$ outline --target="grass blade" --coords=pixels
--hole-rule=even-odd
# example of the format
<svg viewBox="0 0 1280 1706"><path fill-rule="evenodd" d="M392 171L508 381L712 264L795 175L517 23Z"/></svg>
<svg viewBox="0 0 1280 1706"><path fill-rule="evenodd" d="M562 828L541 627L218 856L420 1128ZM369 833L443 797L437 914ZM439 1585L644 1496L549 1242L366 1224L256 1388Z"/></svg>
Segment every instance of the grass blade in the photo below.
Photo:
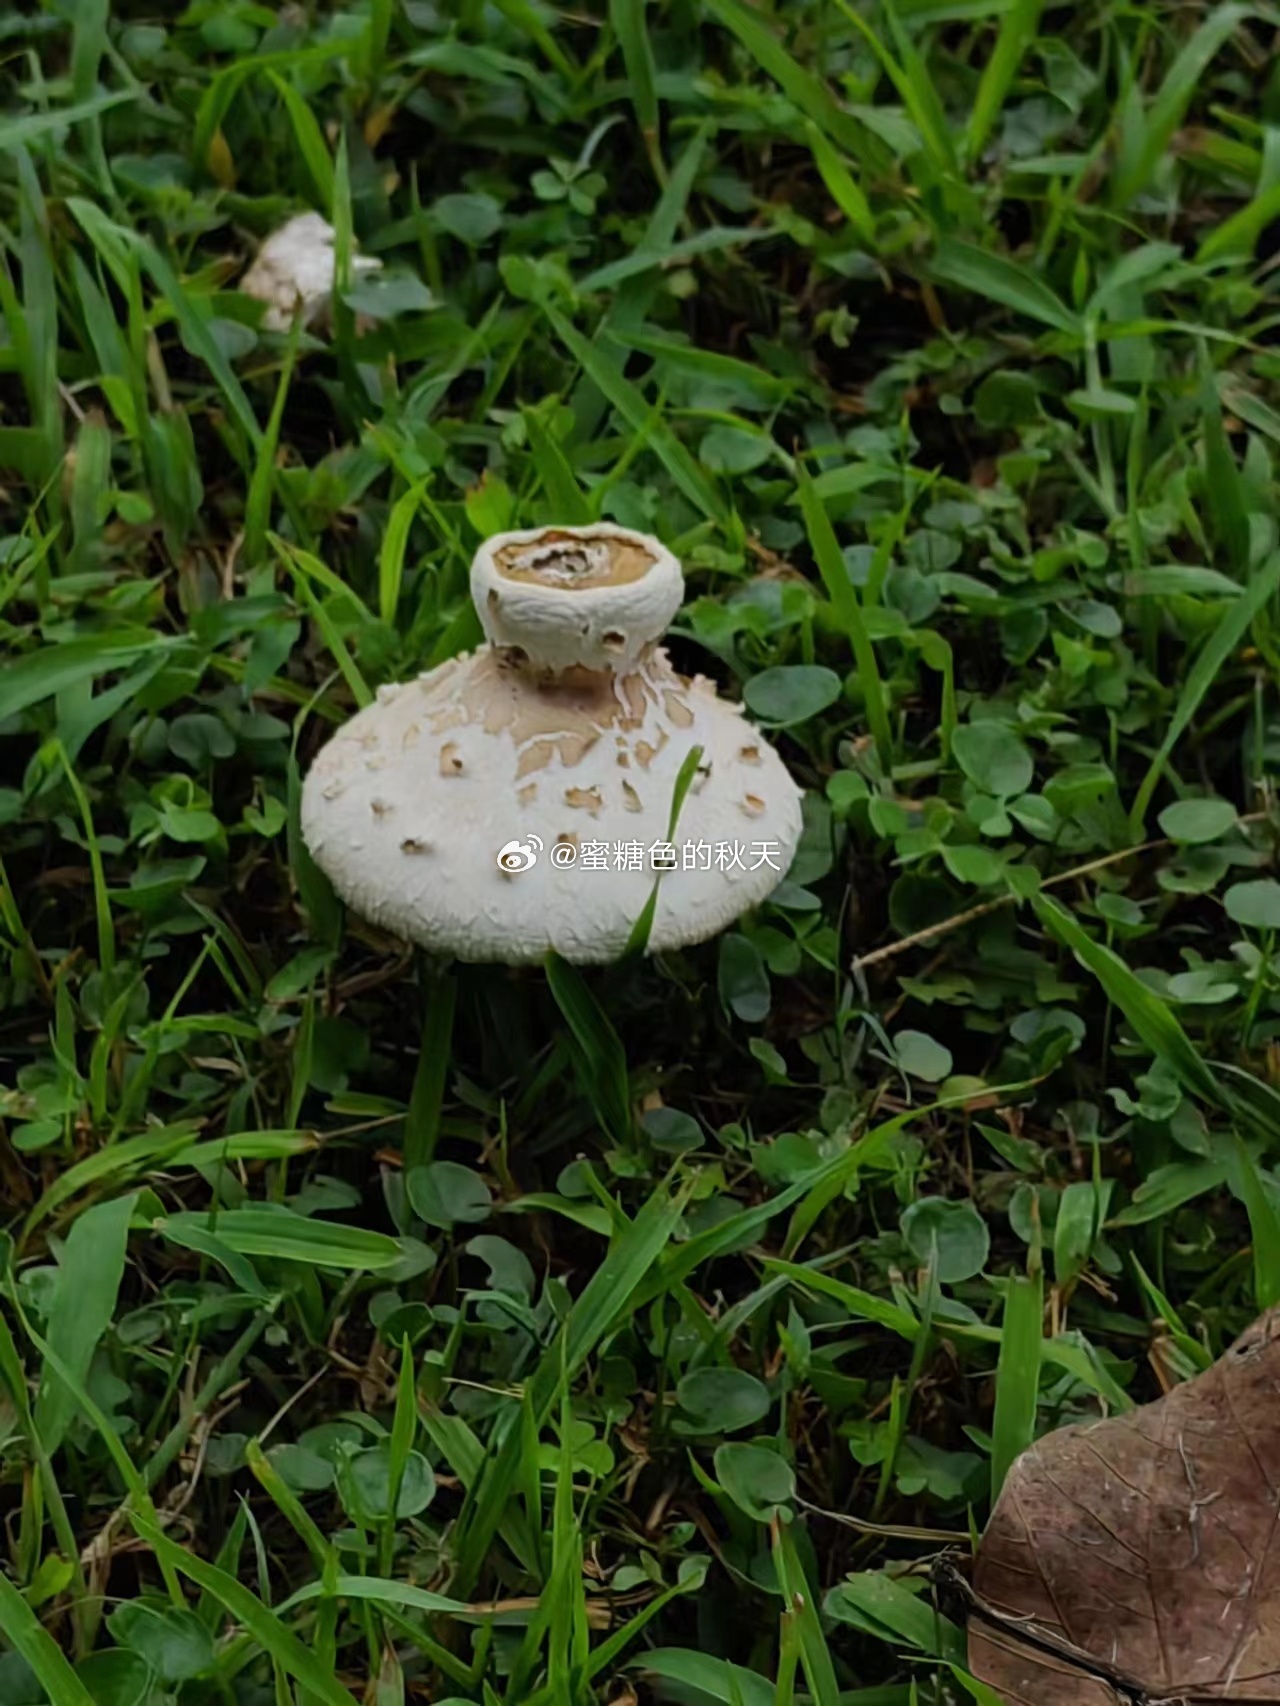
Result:
<svg viewBox="0 0 1280 1706"><path fill-rule="evenodd" d="M1203 21L1178 54L1133 141L1121 146L1112 188L1112 205L1122 211L1145 189L1183 119L1197 87L1208 66L1233 33L1252 15L1252 9L1243 5L1227 4L1217 6Z"/></svg>
<svg viewBox="0 0 1280 1706"><path fill-rule="evenodd" d="M312 583L316 582L328 589L333 595L349 601L362 619L371 623L373 618L354 591L341 582L319 558L291 544L273 532L267 538L291 572L297 593L312 615L358 707L364 708L373 702L374 697L332 616L316 595Z"/></svg>
<svg viewBox="0 0 1280 1706"><path fill-rule="evenodd" d="M1253 1262L1255 1307L1260 1313L1280 1303L1280 1216L1265 1189L1256 1162L1237 1133L1232 1133L1233 1188L1245 1205L1250 1225Z"/></svg>
<svg viewBox="0 0 1280 1706"><path fill-rule="evenodd" d="M261 1600L234 1578L175 1544L151 1521L135 1514L131 1519L136 1532L172 1570L182 1575L216 1600L252 1637L256 1644L307 1690L320 1706L353 1706L354 1697L329 1673Z"/></svg>
<svg viewBox="0 0 1280 1706"><path fill-rule="evenodd" d="M0 124L0 153L7 156L26 146L72 126L96 118L106 111L140 98L141 91L124 90L99 95L87 100L46 112L6 117Z"/></svg>
<svg viewBox="0 0 1280 1706"><path fill-rule="evenodd" d="M1168 1004L1145 985L1113 950L1091 939L1072 913L1043 892L1030 899L1043 924L1101 984L1109 1000L1117 1006L1141 1041L1166 1067L1184 1089L1215 1107L1230 1106L1226 1093L1178 1021Z"/></svg>
<svg viewBox="0 0 1280 1706"><path fill-rule="evenodd" d="M76 1218L63 1248L56 1294L46 1333L51 1348L79 1380L85 1379L98 1345L112 1320L125 1265L126 1244L136 1197L131 1195L95 1205ZM60 1446L77 1409L73 1392L65 1380L46 1367L35 1409L35 1418L45 1450L52 1456Z"/></svg>
<svg viewBox="0 0 1280 1706"><path fill-rule="evenodd" d="M554 524L587 525L597 519L559 442L554 436L538 410L526 408L522 413L535 467L545 496L554 515Z"/></svg>
<svg viewBox="0 0 1280 1706"><path fill-rule="evenodd" d="M991 1499L994 1506L1012 1463L1034 1441L1041 1356L1043 1308L1043 1274L1038 1262L1032 1274L1010 1276L1004 1304L996 1381L991 1468Z"/></svg>
<svg viewBox="0 0 1280 1706"><path fill-rule="evenodd" d="M856 157L860 157L862 140L857 122L839 107L825 86L787 52L755 11L740 0L707 0L707 9L735 34L759 66L783 91L792 104L834 142Z"/></svg>
<svg viewBox="0 0 1280 1706"><path fill-rule="evenodd" d="M157 646L173 647L178 641L144 630L126 629L118 632L62 641L57 645L35 650L6 663L0 671L0 722L9 720L45 700L89 680L132 663Z"/></svg>
<svg viewBox="0 0 1280 1706"><path fill-rule="evenodd" d="M598 389L655 454L695 509L709 520L718 521L725 519L725 507L696 461L667 425L651 410L636 387L612 364L598 346L587 340L562 313L549 305L545 310L559 338Z"/></svg>
<svg viewBox="0 0 1280 1706"><path fill-rule="evenodd" d="M397 1265L404 1255L400 1245L388 1235L361 1227L340 1225L269 1207L252 1206L214 1211L180 1211L152 1221L153 1230L182 1247L200 1249L207 1235L214 1234L227 1248L243 1256L295 1262L353 1272L373 1272Z"/></svg>
<svg viewBox="0 0 1280 1706"><path fill-rule="evenodd" d="M1280 554L1276 554L1257 572L1243 595L1231 603L1206 641L1184 679L1179 697L1160 744L1137 791L1129 820L1131 836L1135 842L1143 838L1147 812L1166 763L1229 658L1242 642L1256 619L1280 589Z"/></svg>
<svg viewBox="0 0 1280 1706"><path fill-rule="evenodd" d="M0 1571L0 1629L13 1649L23 1658L46 1691L52 1706L95 1706L95 1702L75 1673L57 1645L44 1629L22 1596L4 1574Z"/></svg>
<svg viewBox="0 0 1280 1706"><path fill-rule="evenodd" d="M1251 528L1243 483L1228 441L1223 419L1222 405L1205 347L1202 343L1199 350L1205 467L1205 499L1211 520L1213 536L1233 577L1243 582L1249 570Z"/></svg>
<svg viewBox="0 0 1280 1706"><path fill-rule="evenodd" d="M680 813L703 756L703 747L694 746L685 757L676 778L665 840L674 844ZM660 893L661 875L654 883L644 907L631 931L622 958L644 953L648 945Z"/></svg>
<svg viewBox="0 0 1280 1706"><path fill-rule="evenodd" d="M295 366L302 328L301 317L295 317L290 329L284 358L273 404L261 445L254 462L245 509L245 562L250 567L259 566L265 554L270 518L271 502L276 484L276 461L281 429Z"/></svg>
<svg viewBox="0 0 1280 1706"><path fill-rule="evenodd" d="M646 0L609 0L609 18L623 57L627 86L646 149L660 182L664 175L660 154L659 105L656 84L656 70L646 13Z"/></svg>
<svg viewBox="0 0 1280 1706"><path fill-rule="evenodd" d="M304 165L321 210L329 220L333 219L335 181L333 160L317 119L310 106L286 79L273 70L268 70L267 77L284 101Z"/></svg>
<svg viewBox="0 0 1280 1706"><path fill-rule="evenodd" d="M806 138L816 166L832 198L858 235L873 244L876 234L875 220L868 199L850 172L837 148L830 142L820 126L810 119L805 124Z"/></svg>
<svg viewBox="0 0 1280 1706"><path fill-rule="evenodd" d="M678 1190L663 1182L648 1198L633 1221L615 1238L601 1263L573 1305L557 1336L542 1356L525 1392L536 1428L543 1427L573 1377L600 1341L644 1301L643 1284L681 1222L693 1181ZM515 1444L521 1429L521 1410L512 1404L495 1430L473 1508L463 1534L455 1540L458 1592L469 1592L506 1511L521 1470L521 1455Z"/></svg>
<svg viewBox="0 0 1280 1706"><path fill-rule="evenodd" d="M1202 241L1196 254L1196 263L1205 264L1229 258L1236 259L1251 257L1262 234L1280 215L1280 184L1273 184L1260 192L1242 208L1211 230Z"/></svg>
<svg viewBox="0 0 1280 1706"><path fill-rule="evenodd" d="M807 1681L813 1706L838 1706L841 1698L833 1661L818 1614L815 1597L805 1573L791 1527L775 1518L772 1525L773 1556L779 1584L793 1622L798 1644L801 1668Z"/></svg>
<svg viewBox="0 0 1280 1706"><path fill-rule="evenodd" d="M965 134L965 155L970 162L976 161L999 118L1019 67L1035 36L1044 0L1014 0L1001 20L995 46L984 68Z"/></svg>
<svg viewBox="0 0 1280 1706"><path fill-rule="evenodd" d="M939 246L932 265L934 276L1060 331L1078 334L1081 330L1080 321L1046 284L1028 269L1009 259L958 240L945 239Z"/></svg>
<svg viewBox="0 0 1280 1706"><path fill-rule="evenodd" d="M895 89L920 134L928 154L937 170L944 173L954 171L956 163L947 118L927 67L900 22L890 0L885 0L885 9L898 53L896 60L877 33L846 0L836 0L839 8L867 42Z"/></svg>
<svg viewBox="0 0 1280 1706"><path fill-rule="evenodd" d="M806 469L801 464L797 470L799 499L812 551L837 619L850 644L865 699L868 720L884 773L889 774L893 759L893 738L885 696L874 649L856 590L849 575L824 506Z"/></svg>
<svg viewBox="0 0 1280 1706"><path fill-rule="evenodd" d="M404 1147L404 1165L406 1169L425 1164L433 1158L440 1127L441 1111L449 1070L457 993L457 978L450 969L437 967L426 972L420 981L425 1006L420 1047L405 1124Z"/></svg>
<svg viewBox="0 0 1280 1706"><path fill-rule="evenodd" d="M552 950L547 956L546 973L550 990L568 1025L574 1053L584 1088L611 1140L626 1147L632 1142L633 1130L631 1095L625 1051L603 1007L594 997L580 971Z"/></svg>

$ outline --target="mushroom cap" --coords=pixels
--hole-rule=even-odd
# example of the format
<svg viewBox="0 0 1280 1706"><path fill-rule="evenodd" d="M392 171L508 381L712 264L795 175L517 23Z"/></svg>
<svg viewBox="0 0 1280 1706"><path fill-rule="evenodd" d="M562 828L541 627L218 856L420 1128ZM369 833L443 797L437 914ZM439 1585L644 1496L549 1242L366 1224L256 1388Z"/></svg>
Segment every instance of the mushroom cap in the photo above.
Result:
<svg viewBox="0 0 1280 1706"><path fill-rule="evenodd" d="M486 636L494 645L521 650L535 667L559 670L578 664L592 670L629 668L664 633L683 602L683 573L677 560L657 539L605 522L588 526L544 528L494 535L476 552L471 571L471 594Z"/></svg>
<svg viewBox="0 0 1280 1706"><path fill-rule="evenodd" d="M801 833L801 791L760 733L703 678L684 679L651 641L680 603L680 565L654 539L604 525L498 536L481 551L472 577L485 627L498 640L409 682L388 687L337 732L317 757L302 788L301 827L308 848L341 896L362 916L403 938L465 961L529 962L553 949L569 961L598 964L619 958L657 884L649 952L710 938L768 895L786 873ZM669 841L676 782L693 748L703 752ZM626 660L619 669L583 666L601 655ZM549 658L574 659L552 670Z"/></svg>
<svg viewBox="0 0 1280 1706"><path fill-rule="evenodd" d="M309 212L294 216L267 238L239 283L241 291L270 305L262 320L263 328L274 331L288 331L297 304L301 302L304 324L310 325L323 314L332 296L335 276L335 231L319 213ZM375 258L352 255L352 271L356 274L380 269L381 262Z"/></svg>

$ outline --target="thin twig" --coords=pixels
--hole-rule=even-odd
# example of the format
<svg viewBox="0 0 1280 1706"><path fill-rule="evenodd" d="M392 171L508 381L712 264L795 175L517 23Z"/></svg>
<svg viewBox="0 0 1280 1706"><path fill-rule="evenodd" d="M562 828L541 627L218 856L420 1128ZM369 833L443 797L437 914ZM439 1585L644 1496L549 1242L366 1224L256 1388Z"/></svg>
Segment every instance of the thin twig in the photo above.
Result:
<svg viewBox="0 0 1280 1706"><path fill-rule="evenodd" d="M823 1507L795 1494L796 1502L808 1510L841 1525L849 1527L861 1533L885 1537L962 1546L968 1543L969 1536L962 1532L937 1528L877 1523Z"/></svg>
<svg viewBox="0 0 1280 1706"><path fill-rule="evenodd" d="M1006 894L922 929L865 955L853 957L851 968L855 973L892 958L912 948L958 929L969 923L1016 902L1024 897ZM1050 876L1043 881L1041 888L1048 888L1076 880L1140 854L1175 844L1167 838L1159 838L1118 851ZM1258 812L1239 817L1240 825L1267 820L1270 813Z"/></svg>

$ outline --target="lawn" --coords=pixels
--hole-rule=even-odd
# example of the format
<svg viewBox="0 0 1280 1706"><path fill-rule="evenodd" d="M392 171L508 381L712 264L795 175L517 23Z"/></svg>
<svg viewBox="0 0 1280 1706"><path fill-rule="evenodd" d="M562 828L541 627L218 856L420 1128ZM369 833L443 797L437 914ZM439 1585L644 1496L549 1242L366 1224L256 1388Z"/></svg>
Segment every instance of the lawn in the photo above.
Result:
<svg viewBox="0 0 1280 1706"><path fill-rule="evenodd" d="M1040 1435L1152 1401L1207 1367L1280 1293L1279 446L1280 17L1266 7L952 0L610 0L559 10L541 0L353 0L352 6L57 0L0 17L0 1125L0 1706L711 1706L891 1706L1000 1699L967 1675L962 1613L930 1580L939 1553L963 1569L1013 1460ZM606 519L660 537L687 576L669 654L753 715L806 794L800 851L770 900L706 944L605 966L447 964L345 911L300 839L301 780L330 735L377 692L477 646L468 565L495 531ZM311 209L334 226L338 276L327 314L274 331L236 281L270 231Z"/></svg>

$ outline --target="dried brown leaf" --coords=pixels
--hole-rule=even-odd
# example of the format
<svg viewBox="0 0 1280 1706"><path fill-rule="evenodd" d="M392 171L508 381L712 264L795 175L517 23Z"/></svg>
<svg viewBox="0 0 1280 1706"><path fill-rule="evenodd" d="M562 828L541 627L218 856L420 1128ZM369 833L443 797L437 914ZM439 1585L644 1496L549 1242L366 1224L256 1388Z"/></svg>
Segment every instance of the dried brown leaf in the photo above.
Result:
<svg viewBox="0 0 1280 1706"><path fill-rule="evenodd" d="M974 1612L969 1623L969 1668L1013 1706L1196 1706L1213 1700L1280 1703L1280 1308L1258 1319L1209 1370L1157 1400L1122 1417L1064 1428L1037 1443L1014 1463L981 1543L973 1571Z"/></svg>

